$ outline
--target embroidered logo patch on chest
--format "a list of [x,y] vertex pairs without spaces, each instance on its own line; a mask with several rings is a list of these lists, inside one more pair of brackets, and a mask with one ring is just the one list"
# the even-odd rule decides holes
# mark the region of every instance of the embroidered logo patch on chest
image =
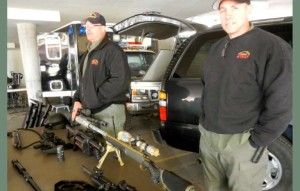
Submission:
[[91,62],[92,65],[98,65],[99,63],[100,62],[96,59],[93,59]]
[[243,52],[239,52],[237,55],[237,59],[248,59],[250,55],[250,52],[248,51],[241,51]]

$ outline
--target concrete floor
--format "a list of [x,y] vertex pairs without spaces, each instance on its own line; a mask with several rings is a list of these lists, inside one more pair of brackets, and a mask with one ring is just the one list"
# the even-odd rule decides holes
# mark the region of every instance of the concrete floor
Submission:
[[[93,185],[91,180],[80,168],[81,164],[91,169],[99,163],[94,156],[89,157],[85,155],[80,151],[65,150],[65,162],[58,162],[56,154],[46,154],[31,147],[23,150],[18,150],[11,145],[11,138],[8,138],[8,191],[29,191],[33,190],[17,172],[12,166],[11,160],[17,159],[22,163],[24,167],[43,191],[54,191],[54,184],[62,180],[81,180]],[[128,131],[133,135],[140,135],[149,144],[156,146],[160,151],[160,156],[150,158],[158,167],[172,171],[183,178],[189,181],[195,186],[195,190],[200,191],[204,190],[202,183],[201,166],[197,160],[199,154],[178,150],[165,145],[160,145],[153,141],[152,135],[150,129],[154,126],[159,125],[159,119],[155,117],[143,116],[134,116],[131,120],[131,127]],[[148,172],[139,168],[139,164],[124,154],[121,155],[125,165],[121,167],[111,152],[104,162],[102,166],[104,172],[104,176],[111,180],[112,183],[118,184],[121,180],[125,180],[129,184],[135,187],[139,191],[159,191],[163,190],[160,186],[152,182]],[[23,109],[9,110],[7,117],[8,123],[8,132],[21,127],[26,113]],[[21,138],[22,144],[26,145],[34,141],[39,140],[37,136],[29,132],[22,131]],[[62,138],[66,137],[65,130],[53,130],[58,137]],[[34,129],[40,132],[44,129],[40,127]]]

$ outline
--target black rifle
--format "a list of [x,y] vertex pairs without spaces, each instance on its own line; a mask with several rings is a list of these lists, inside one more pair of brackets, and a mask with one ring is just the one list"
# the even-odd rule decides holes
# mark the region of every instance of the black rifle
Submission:
[[99,169],[95,168],[94,171],[95,172],[92,172],[84,166],[81,166],[81,169],[87,174],[91,177],[93,183],[97,186],[97,190],[112,191],[136,191],[136,189],[132,186],[128,185],[125,181],[121,181],[118,185],[113,184],[112,182],[103,176],[103,171]]
[[33,126],[34,127],[38,127],[40,120],[41,113],[42,111],[43,103],[41,102],[37,102],[37,106],[36,110],[37,108],[36,116]]
[[[149,159],[146,154],[139,151],[135,149],[130,145],[119,140],[100,129],[92,123],[87,120],[85,116],[80,115],[75,118],[75,121],[82,125],[84,128],[92,130],[102,135],[108,144],[122,152],[140,164],[146,169],[150,172],[150,175],[153,182],[157,184],[160,183],[161,187],[165,190],[170,191],[194,191],[194,186],[189,182],[180,177],[174,173],[170,171],[157,167],[154,162]],[[148,150],[147,147],[149,146],[145,146],[144,150],[147,150],[150,154],[152,149]],[[153,155],[155,156],[157,152],[154,152]]]
[[34,105],[33,108],[33,110],[31,116],[30,122],[28,127],[32,128],[33,126],[34,128],[35,121],[37,117],[38,110],[38,106],[37,101],[31,100],[35,102],[31,104]]
[[18,160],[12,160],[13,168],[14,166],[16,170],[17,169],[19,173],[20,174],[24,177],[25,181],[29,183],[35,191],[41,191],[41,189],[39,187],[32,178],[26,170],[21,164]]
[[45,111],[43,111],[43,107],[46,106],[41,102],[36,100],[30,99],[31,103],[28,111],[26,115],[25,119],[23,123],[23,127],[24,129],[36,127],[45,125],[44,124],[44,122],[47,117],[49,112],[52,108],[52,107],[49,103],[47,106]]
[[67,137],[68,139],[72,137],[73,137],[73,143],[75,147],[74,150],[75,150],[78,148],[85,154],[89,156],[90,156],[94,155],[98,161],[99,160],[100,160],[101,155],[104,151],[105,153],[105,148],[100,142],[96,140],[95,135],[88,132],[85,132],[82,130],[77,129],[73,128],[67,124],[66,127],[67,133]]
[[41,149],[42,152],[49,154],[53,153],[57,154],[59,162],[60,161],[64,161],[64,150],[65,150],[73,148],[73,144],[69,143],[65,143],[65,141],[56,136],[55,135],[53,132],[48,132],[44,130],[42,134],[42,138],[39,142],[39,144],[34,146],[34,149]]
[[29,109],[25,118],[25,119],[24,123],[23,128],[25,128],[25,129],[29,127],[31,119],[32,115],[31,117],[34,108],[35,106],[35,104],[31,103]]
[[40,122],[39,126],[44,126],[45,119],[47,118],[50,111],[52,109],[52,105],[48,104],[47,103],[46,110],[42,116]]

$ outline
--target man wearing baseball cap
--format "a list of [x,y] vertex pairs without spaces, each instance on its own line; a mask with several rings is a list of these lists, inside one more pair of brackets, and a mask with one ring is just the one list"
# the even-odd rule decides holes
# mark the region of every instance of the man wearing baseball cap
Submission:
[[102,120],[108,123],[108,125],[100,128],[113,136],[122,130],[126,120],[125,107],[125,103],[127,100],[127,94],[129,90],[130,80],[130,72],[127,60],[127,56],[121,48],[116,44],[110,41],[106,35],[106,27],[105,29],[106,22],[104,17],[100,14],[96,12],[92,12],[88,17],[84,19],[82,23],[86,30],[86,34],[87,38],[90,42],[87,47],[87,51],[83,55],[80,62],[80,75],[79,86],[74,95],[74,104],[72,114],[72,120],[74,121],[79,109],[88,109],[92,112],[92,117]]
[[[221,2],[225,1],[227,0],[216,0],[213,4],[213,9],[215,10],[219,10],[219,9]],[[245,3],[249,5],[250,5],[250,0],[234,0],[235,2],[240,3]]]
[[267,147],[275,141],[285,130],[292,118],[292,50],[289,44],[282,39],[253,25],[248,19],[252,9],[250,0],[217,0],[213,5],[213,9],[218,10],[221,21],[221,25],[227,35],[212,45],[204,65],[204,75],[203,80],[204,88],[202,108],[203,114],[200,118],[199,129],[201,133],[200,146],[200,156],[203,166],[204,182],[206,191],[261,191],[268,164],[268,152]]

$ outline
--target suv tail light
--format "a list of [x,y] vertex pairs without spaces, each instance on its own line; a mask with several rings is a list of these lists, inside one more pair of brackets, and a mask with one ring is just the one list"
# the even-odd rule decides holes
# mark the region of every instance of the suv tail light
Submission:
[[160,120],[165,121],[167,120],[167,107],[166,109],[167,101],[167,94],[165,92],[161,91],[160,91],[159,95],[159,99],[160,113]]

